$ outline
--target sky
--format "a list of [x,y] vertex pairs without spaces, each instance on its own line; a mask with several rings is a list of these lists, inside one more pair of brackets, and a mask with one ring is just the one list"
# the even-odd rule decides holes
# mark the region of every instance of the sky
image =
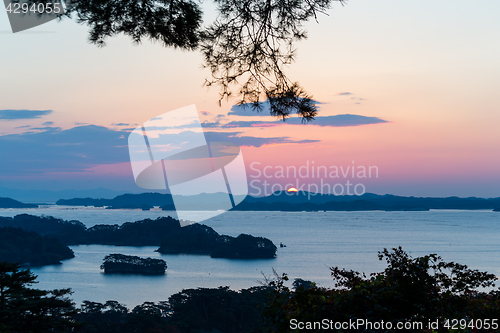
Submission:
[[[88,43],[87,27],[68,19],[58,22],[53,21],[27,31],[12,34],[5,10],[0,11],[0,187],[30,190],[92,189],[102,187],[119,191],[142,191],[135,183],[126,139],[133,129],[166,112],[191,105],[196,106],[207,141],[228,141],[240,146],[247,174],[250,194],[263,194],[265,181],[276,190],[294,185],[313,190],[327,183],[347,195],[348,182],[360,192],[414,196],[500,197],[500,102],[497,91],[500,86],[500,41],[499,1],[476,2],[458,0],[420,1],[382,0],[349,0],[345,6],[335,3],[327,14],[307,24],[309,39],[297,43],[297,59],[285,72],[291,79],[299,82],[319,103],[319,114],[312,123],[302,125],[297,117],[283,123],[264,112],[258,113],[235,106],[236,100],[224,101],[218,106],[218,88],[202,86],[210,74],[203,66],[200,53],[169,49],[148,41],[136,46],[125,35],[108,39],[106,47],[100,48]],[[213,9],[206,2],[206,22],[214,18]],[[329,171],[325,174],[312,173],[319,166]],[[178,128],[176,134],[191,130]],[[297,173],[302,166],[303,177]]]

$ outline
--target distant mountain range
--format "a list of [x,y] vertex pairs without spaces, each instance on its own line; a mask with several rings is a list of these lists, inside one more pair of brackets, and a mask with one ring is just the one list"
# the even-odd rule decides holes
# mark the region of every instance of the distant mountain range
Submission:
[[[423,211],[431,209],[452,209],[471,210],[482,209],[500,211],[500,198],[483,198],[471,197],[467,198],[451,197],[440,198],[434,197],[409,197],[390,195],[380,195],[368,193],[361,196],[349,195],[342,196],[326,195],[304,192],[290,193],[283,191],[278,191],[267,197],[235,196],[236,202],[244,200],[232,210],[239,211],[363,211],[370,210],[393,211]],[[175,202],[170,194],[154,193],[148,193],[132,194],[128,193],[119,195],[112,198],[93,198],[89,197],[83,198],[60,199],[55,202],[59,205],[105,207],[109,209],[139,209],[148,210],[155,207],[159,207],[164,210],[211,210],[224,209],[224,204],[228,199],[228,195],[224,193],[206,193],[190,196],[174,196]],[[9,198],[0,198],[0,208],[31,208],[36,205],[25,204]]]
[[125,191],[116,191],[103,188],[84,190],[63,190],[59,191],[45,190],[26,190],[14,189],[0,186],[0,197],[7,197],[24,202],[35,203],[44,203],[53,204],[60,199],[68,199],[80,197],[85,197],[106,198],[110,199],[122,194],[128,193]]
[[[244,200],[232,210],[239,211],[355,211],[372,210],[395,211],[423,211],[431,209],[461,209],[465,210],[484,209],[498,210],[500,206],[500,198],[492,198],[488,199],[472,197],[466,198],[453,197],[439,198],[406,197],[391,195],[380,195],[368,193],[361,196],[344,196],[326,195],[304,192],[291,193],[280,191],[266,197],[258,197],[246,196]],[[61,205],[84,206],[107,206],[111,208],[134,208],[149,209],[155,206],[160,207],[165,210],[174,210],[174,206],[171,194],[149,193],[127,194],[118,196],[112,199],[77,198],[68,200],[58,200],[57,204]],[[196,210],[214,210],[223,200],[227,200],[227,194],[221,193],[208,194],[205,193],[193,196],[175,196],[177,209]]]
[[304,192],[290,193],[283,191],[278,191],[267,197],[253,197],[249,196],[233,210],[243,211],[324,211],[355,211],[372,210],[395,211],[423,211],[431,209],[459,209],[464,210],[487,209],[498,209],[500,206],[500,198],[490,198],[490,199],[471,197],[467,198],[451,197],[442,198],[424,197],[409,197],[390,195],[380,195],[369,193],[360,196],[350,195],[339,196],[331,195],[326,195]]
[[[175,196],[175,204],[171,194],[151,193],[142,193],[140,194],[125,194],[117,196],[112,199],[77,198],[69,199],[61,199],[56,202],[57,205],[82,206],[87,206],[102,207],[107,206],[108,209],[139,209],[148,210],[155,207],[159,207],[163,210],[194,210],[210,210],[227,209],[229,201],[229,196],[225,193],[213,193],[209,194],[205,193],[189,196]],[[243,200],[246,196],[233,196],[239,201]]]

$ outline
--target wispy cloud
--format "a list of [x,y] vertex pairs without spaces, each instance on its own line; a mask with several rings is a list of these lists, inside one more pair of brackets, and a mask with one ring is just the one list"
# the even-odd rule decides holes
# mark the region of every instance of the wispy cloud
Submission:
[[285,121],[275,121],[271,122],[267,121],[233,121],[221,126],[224,128],[234,128],[257,127],[270,127],[288,125],[316,126],[333,127],[339,127],[358,126],[372,124],[388,123],[389,122],[377,117],[369,117],[360,115],[348,114],[341,114],[343,115],[323,116],[319,116],[309,123],[302,123],[302,119],[298,117],[290,118]]
[[351,92],[340,92],[334,95],[338,96],[342,96],[353,95],[353,93]]
[[217,128],[221,125],[219,119],[214,122],[205,121],[201,123],[199,121],[195,121],[190,123],[178,125],[162,126],[146,126],[143,128],[147,131],[159,131],[187,129],[199,129],[200,125],[200,123],[203,128]]
[[279,144],[298,144],[313,143],[321,141],[319,140],[294,140],[287,137],[276,137],[266,138],[250,136],[241,136],[242,132],[205,132],[205,136],[208,142],[230,142],[236,144],[240,146],[255,147],[260,147],[264,145]]
[[[206,142],[229,142],[240,146],[253,147],[259,147],[272,144],[301,144],[318,142],[321,140],[294,140],[289,137],[270,137],[270,138],[251,136],[245,136],[243,132],[223,132],[208,131],[204,132]],[[193,131],[184,131],[176,134],[166,133],[168,134],[160,134],[155,138],[149,138],[150,145],[165,145],[165,143],[174,142],[188,142],[192,137]]]
[[0,119],[7,120],[32,119],[34,119],[51,114],[54,111],[50,110],[21,110],[7,109],[5,110],[0,110]]
[[[54,172],[86,172],[96,166],[129,162],[128,141],[129,132],[95,125],[85,125],[63,130],[58,127],[51,127],[29,128],[27,132],[16,134],[0,135],[0,147],[2,147],[2,163],[0,163],[0,175],[7,177],[11,175],[42,174]],[[318,140],[294,140],[288,137],[276,137],[266,138],[250,136],[246,136],[241,132],[210,132],[205,132],[206,142],[230,142],[242,146],[259,147],[272,144],[300,144],[318,142]],[[189,130],[174,134],[160,134],[159,138],[151,141],[151,145],[155,140],[159,142],[183,141],[182,137],[191,138]]]
[[82,171],[94,165],[127,162],[128,158],[127,137],[128,133],[109,129],[101,126],[87,125],[64,130],[57,127],[48,127],[38,128],[36,132],[31,131],[19,134],[12,134],[0,136],[0,145],[2,149],[2,163],[0,163],[0,172],[4,175],[11,173],[42,173],[52,171]]

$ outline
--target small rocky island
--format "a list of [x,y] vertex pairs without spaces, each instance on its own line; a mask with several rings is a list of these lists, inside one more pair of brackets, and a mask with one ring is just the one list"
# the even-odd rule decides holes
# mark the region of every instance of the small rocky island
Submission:
[[163,259],[144,258],[120,254],[110,254],[104,257],[103,264],[99,267],[103,269],[105,274],[113,273],[132,274],[155,275],[164,275],[167,267],[166,263]]

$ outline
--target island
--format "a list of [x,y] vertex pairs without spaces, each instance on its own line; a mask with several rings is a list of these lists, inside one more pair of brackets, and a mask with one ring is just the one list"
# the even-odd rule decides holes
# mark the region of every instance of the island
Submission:
[[53,237],[43,236],[33,231],[26,231],[19,228],[7,227],[5,228],[0,228],[0,262],[18,263],[22,266],[37,266],[61,264],[61,260],[74,258],[74,252],[66,245],[61,244],[58,239]]
[[98,225],[88,228],[79,221],[67,221],[48,216],[36,216],[25,214],[21,214],[14,217],[0,217],[0,228],[16,227],[26,231],[35,232],[44,236],[58,239],[63,245],[88,245],[92,244],[126,246],[158,246],[157,252],[168,254],[195,254],[208,255],[219,258],[244,259],[271,259],[276,257],[277,248],[272,241],[266,238],[249,235],[242,235],[235,237],[220,234],[210,227],[202,224],[196,223],[181,228],[179,221],[171,217],[159,217],[155,219],[146,219],[134,222],[127,222],[120,225]]
[[[158,209],[169,211],[176,210],[212,210],[225,209],[228,197],[228,193],[203,193],[195,195],[186,196],[180,195],[173,196],[169,194],[156,193],[148,193],[132,194],[130,193],[119,195],[111,199],[95,198],[83,198],[61,199],[56,202],[57,205],[78,206],[106,207],[106,209],[141,209],[143,210]],[[239,202],[245,198],[245,195],[233,195],[234,200]],[[173,198],[175,196],[175,206]]]
[[76,206],[106,207],[106,209],[135,209],[150,210],[156,206],[161,207],[165,210],[175,210],[175,208],[171,194],[149,193],[142,193],[140,194],[125,194],[117,196],[113,199],[93,198],[83,198],[61,199],[56,202],[57,205]]
[[246,234],[241,234],[236,238],[228,236],[222,237],[219,238],[215,247],[211,254],[211,257],[216,258],[245,259],[265,259],[274,257],[276,253],[277,247],[268,239],[261,237],[256,237]]
[[204,254],[209,255],[213,258],[244,259],[270,259],[276,257],[277,248],[272,241],[266,238],[243,234],[236,237],[225,235],[220,235],[211,228],[205,225],[199,224],[194,224],[178,229],[174,232],[165,235],[162,240],[159,247],[156,251],[163,254]]
[[28,204],[9,198],[4,197],[0,197],[0,208],[4,209],[11,208],[37,208],[40,206],[37,204]]
[[104,257],[103,264],[99,267],[103,269],[105,274],[115,273],[128,274],[155,275],[164,275],[167,268],[167,265],[165,261],[161,259],[145,258],[121,254],[109,254]]

